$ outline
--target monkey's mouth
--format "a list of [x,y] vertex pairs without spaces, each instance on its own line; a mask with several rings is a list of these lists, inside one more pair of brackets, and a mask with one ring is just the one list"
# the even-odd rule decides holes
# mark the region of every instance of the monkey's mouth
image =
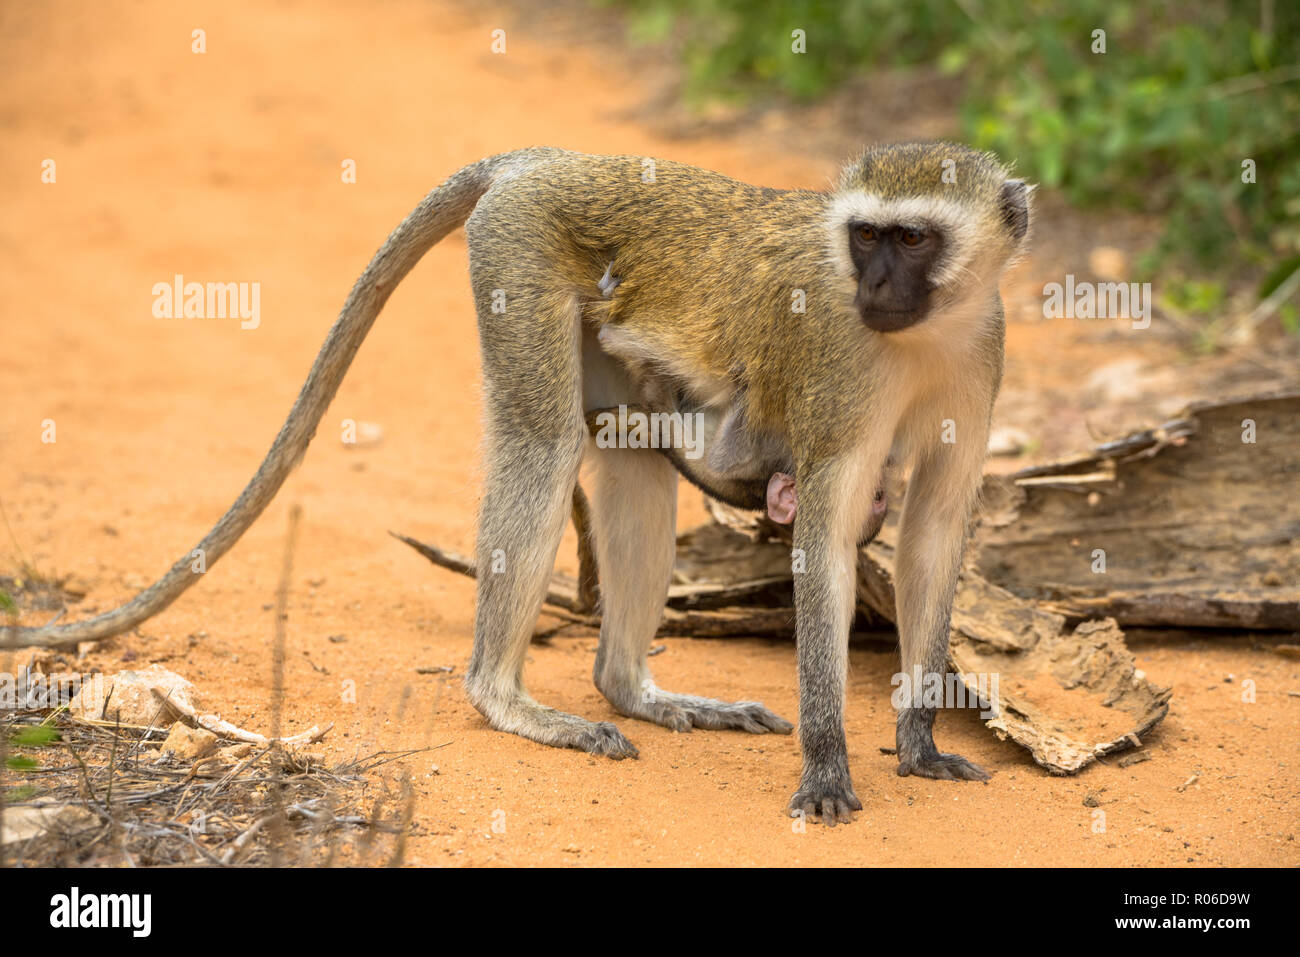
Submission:
[[902,330],[918,323],[925,317],[927,311],[919,309],[893,310],[874,308],[861,309],[861,317],[866,326],[874,331],[887,333]]

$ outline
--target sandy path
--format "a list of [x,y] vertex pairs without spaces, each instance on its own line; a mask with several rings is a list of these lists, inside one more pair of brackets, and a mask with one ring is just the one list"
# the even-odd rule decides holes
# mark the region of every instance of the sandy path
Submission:
[[[376,23],[368,3],[6,5],[0,13],[3,217],[1,221],[0,492],[19,545],[44,571],[78,576],[91,590],[75,614],[111,607],[161,571],[224,511],[262,457],[348,288],[379,242],[429,187],[469,160],[526,144],[669,156],[775,186],[822,186],[832,167],[748,149],[742,140],[663,143],[616,117],[642,94],[612,54],[546,44],[504,22],[425,2],[393,0]],[[1171,642],[1140,648],[1140,667],[1177,689],[1172,713],[1151,742],[1156,759],[1127,770],[1099,766],[1074,779],[1052,779],[965,713],[940,719],[940,743],[999,772],[987,787],[896,778],[888,687],[892,653],[854,649],[847,728],[856,786],[866,808],[855,827],[795,833],[781,811],[799,776],[796,739],[699,732],[686,735],[617,717],[590,683],[595,637],[566,638],[532,651],[527,680],[540,701],[621,726],[641,749],[641,761],[618,763],[540,746],[486,729],[455,681],[415,674],[418,666],[465,665],[471,641],[472,586],[434,570],[384,533],[398,528],[469,552],[477,487],[477,348],[460,235],[433,251],[392,299],[349,376],[303,466],[250,534],[171,611],[89,656],[92,668],[160,661],[192,678],[226,717],[257,728],[267,721],[271,604],[288,506],[304,507],[289,628],[289,730],[335,720],[329,750],[450,744],[414,762],[419,829],[408,858],[419,864],[1015,864],[1300,863],[1294,836],[1299,705],[1297,665],[1238,640]],[[671,640],[654,667],[665,688],[757,700],[792,718],[797,710],[793,646],[779,643]],[[261,327],[242,332],[234,320],[160,320],[151,315],[152,285],[180,273],[192,279],[261,283]],[[352,451],[339,442],[342,419],[381,424],[381,444]],[[1244,704],[1228,673],[1258,681],[1259,703]],[[1108,830],[1094,834],[1087,793],[1100,793]],[[489,54],[489,30],[508,28],[508,56]],[[0,540],[0,574],[18,564],[13,542]],[[342,159],[356,159],[358,184],[340,183]],[[57,161],[57,184],[39,182],[42,159]],[[190,52],[195,27],[207,30],[207,54]],[[1026,333],[1012,330],[1011,376]],[[56,421],[57,442],[40,442],[44,419]],[[504,811],[505,834],[491,832],[495,812]]]

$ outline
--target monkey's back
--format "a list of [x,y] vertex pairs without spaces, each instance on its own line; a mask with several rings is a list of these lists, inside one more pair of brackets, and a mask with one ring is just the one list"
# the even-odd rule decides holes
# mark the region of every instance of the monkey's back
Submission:
[[[627,155],[606,156],[533,148],[504,156],[503,172],[466,223],[472,261],[506,245],[533,280],[547,275],[558,293],[573,294],[584,304],[585,318],[635,340],[648,353],[673,353],[704,376],[742,375],[764,381],[768,371],[795,378],[804,358],[778,346],[792,337],[780,333],[789,323],[814,321],[843,298],[826,280],[826,252],[819,239],[826,229],[827,195],[820,192],[759,187],[687,164]],[[606,275],[617,281],[609,295],[602,293],[599,282]],[[835,350],[832,334],[820,347]],[[753,396],[761,415],[764,396]]]

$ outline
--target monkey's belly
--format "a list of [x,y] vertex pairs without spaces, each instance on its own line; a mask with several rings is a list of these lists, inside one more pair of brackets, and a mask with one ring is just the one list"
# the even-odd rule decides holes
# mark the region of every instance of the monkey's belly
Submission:
[[669,456],[680,473],[692,484],[711,497],[728,505],[745,510],[765,510],[767,499],[768,476],[754,477],[725,477],[713,475],[702,469],[693,468],[673,456]]

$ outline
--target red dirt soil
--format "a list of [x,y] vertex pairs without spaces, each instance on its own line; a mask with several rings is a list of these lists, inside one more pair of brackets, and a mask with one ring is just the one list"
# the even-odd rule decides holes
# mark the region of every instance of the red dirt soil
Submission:
[[[421,2],[154,3],[5,5],[0,15],[3,217],[3,348],[0,352],[0,493],[14,536],[0,539],[0,574],[17,574],[20,548],[44,573],[77,578],[88,591],[69,619],[125,601],[198,540],[242,488],[268,447],[353,280],[385,236],[427,190],[468,161],[519,146],[546,144],[586,151],[669,156],[769,186],[822,187],[836,163],[753,148],[737,136],[674,142],[653,138],[625,117],[644,92],[611,50],[574,48],[512,29],[510,17]],[[1155,758],[1122,771],[1111,758],[1074,778],[1049,777],[1016,745],[997,741],[970,712],[940,717],[937,741],[996,772],[987,786],[896,777],[889,682],[897,657],[886,649],[852,649],[847,726],[851,766],[864,809],[851,827],[794,829],[784,810],[801,768],[797,738],[725,732],[678,733],[616,715],[590,682],[596,636],[562,637],[531,650],[526,680],[539,701],[597,720],[615,721],[641,750],[640,760],[619,762],[548,748],[487,728],[458,683],[472,644],[473,583],[433,568],[385,533],[391,528],[470,553],[478,488],[478,354],[463,238],[458,232],[429,254],[387,305],[300,469],[244,540],[168,612],[89,653],[77,667],[113,671],[159,661],[196,682],[213,711],[256,731],[269,726],[271,612],[289,506],[304,508],[288,620],[286,733],[333,721],[323,754],[444,745],[409,762],[418,795],[408,861],[415,864],[756,865],[1298,865],[1296,810],[1300,667],[1247,637],[1170,636],[1136,646],[1139,667],[1176,690],[1171,713],[1146,743]],[[798,713],[793,643],[672,639],[652,664],[664,688],[762,702],[789,718]],[[260,281],[262,325],[242,332],[235,320],[154,319],[151,288],[178,273],[197,281]],[[1072,346],[1068,323],[1012,324],[1007,387],[1028,390],[1048,370],[1088,368],[1101,350]],[[1030,259],[1007,290],[1011,316],[1033,314],[1043,279]],[[381,424],[380,443],[350,450],[340,440],[342,419]],[[507,28],[508,55],[490,53],[490,30]],[[701,517],[696,495],[684,494],[683,525]],[[340,182],[344,158],[357,161],[356,185]],[[43,159],[57,161],[57,183],[40,182]],[[193,29],[206,29],[207,53],[191,53]],[[1091,793],[1105,813],[1105,832],[1095,833]],[[1242,679],[1258,683],[1257,703],[1242,702]],[[44,419],[56,421],[57,442],[40,441]],[[571,532],[559,562],[573,568]],[[454,665],[453,676],[415,672]]]

